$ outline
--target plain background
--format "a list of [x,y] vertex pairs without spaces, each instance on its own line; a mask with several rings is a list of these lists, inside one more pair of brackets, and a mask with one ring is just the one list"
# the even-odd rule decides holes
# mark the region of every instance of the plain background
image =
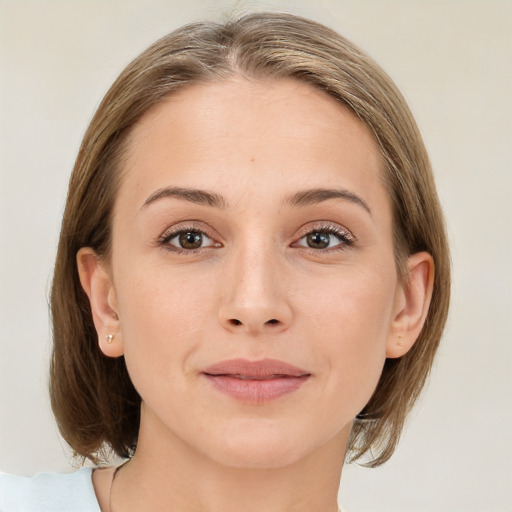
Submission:
[[44,470],[69,471],[67,449],[58,437],[47,398],[47,371],[50,348],[47,297],[67,182],[82,134],[103,94],[124,66],[154,40],[186,22],[225,15],[233,9],[280,9],[307,16],[331,26],[369,52],[391,75],[411,105],[429,150],[446,213],[453,253],[454,279],[452,304],[447,330],[426,393],[411,416],[399,448],[389,464],[373,470],[352,465],[345,468],[339,501],[351,512],[378,511],[492,512],[512,510],[512,392],[511,371],[512,261],[511,224],[512,214],[512,3],[508,1],[301,1],[245,2],[196,0],[176,1],[67,1],[2,1],[0,9],[0,470],[24,474]]

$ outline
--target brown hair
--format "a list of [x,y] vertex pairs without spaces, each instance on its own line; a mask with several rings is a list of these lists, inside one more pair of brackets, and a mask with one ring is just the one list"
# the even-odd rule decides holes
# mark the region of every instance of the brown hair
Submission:
[[348,41],[330,29],[313,21],[287,14],[258,12],[227,23],[196,23],[181,28],[156,42],[129,65],[111,87],[96,112],[84,137],[71,178],[58,249],[51,298],[54,343],[50,382],[52,407],[62,434],[77,454],[97,462],[109,448],[122,457],[130,456],[136,444],[140,418],[140,399],[131,382],[123,358],[109,359],[99,351],[88,299],[79,282],[76,255],[80,247],[91,246],[101,257],[108,258],[111,238],[111,219],[127,137],[131,129],[151,107],[173,92],[192,83],[217,81],[238,75],[253,78],[293,78],[319,88],[349,107],[372,131],[380,146],[385,168],[385,179],[393,206],[395,254],[400,275],[406,279],[406,257],[416,252],[427,251],[434,257],[435,269],[433,297],[425,324],[418,340],[406,355],[398,359],[387,359],[378,385],[370,401],[354,421],[348,452],[353,461],[370,452],[374,458],[368,465],[376,466],[388,460],[395,449],[407,414],[418,397],[428,375],[445,324],[449,302],[450,272],[449,254],[443,219],[427,154],[414,120],[403,98],[390,79],[374,61]]

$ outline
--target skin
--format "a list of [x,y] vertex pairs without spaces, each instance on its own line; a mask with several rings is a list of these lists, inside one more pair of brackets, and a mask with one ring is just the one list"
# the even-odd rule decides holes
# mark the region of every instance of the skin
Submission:
[[[139,441],[134,459],[118,473],[112,493],[112,510],[244,511],[335,511],[339,479],[353,419],[365,405],[376,386],[386,357],[399,357],[409,350],[421,330],[432,291],[433,267],[431,256],[423,252],[409,257],[409,279],[404,285],[397,275],[392,240],[392,216],[389,198],[381,178],[383,171],[378,147],[369,129],[350,110],[306,84],[288,80],[257,82],[239,78],[215,84],[189,86],[150,110],[136,126],[129,141],[122,182],[114,209],[111,261],[101,262],[90,247],[82,249],[77,256],[82,284],[90,299],[101,351],[111,357],[124,355],[131,378],[143,401]],[[207,366],[231,358],[278,359],[307,370],[311,377],[296,391],[269,402],[248,405],[217,391],[200,372]],[[165,187],[200,189],[223,197],[222,204],[213,207],[170,196],[146,202]],[[286,201],[290,196],[311,189],[342,189],[350,194],[298,206]],[[170,238],[169,230],[186,229],[206,233],[198,250],[180,249],[179,237]],[[93,479],[102,510],[107,511],[112,471],[95,471]],[[328,247],[308,247],[308,233],[326,237]],[[112,344],[105,343],[107,334],[116,334]]]

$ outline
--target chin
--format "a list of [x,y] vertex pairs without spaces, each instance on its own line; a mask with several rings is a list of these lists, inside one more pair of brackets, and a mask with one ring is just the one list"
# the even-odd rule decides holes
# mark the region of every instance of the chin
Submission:
[[241,469],[276,469],[291,465],[306,457],[325,443],[329,439],[321,439],[317,431],[314,439],[306,433],[294,428],[279,428],[279,425],[271,425],[260,422],[249,422],[252,424],[233,428],[227,429],[205,450],[210,458],[223,466]]
[[210,454],[210,458],[214,459],[218,464],[228,467],[239,469],[276,469],[292,465],[302,458],[305,455],[295,447],[285,447],[281,444],[276,446],[266,443],[253,443],[236,446],[232,444],[228,446],[224,445]]

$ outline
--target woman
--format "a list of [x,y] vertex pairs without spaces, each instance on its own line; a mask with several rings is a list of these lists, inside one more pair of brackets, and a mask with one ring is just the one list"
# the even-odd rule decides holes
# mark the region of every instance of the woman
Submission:
[[315,22],[285,14],[253,14],[225,24],[195,24],[181,28],[151,46],[122,73],[103,100],[85,136],[72,174],[60,239],[51,298],[55,348],[51,371],[52,405],[62,434],[77,454],[100,465],[111,451],[129,461],[118,468],[83,469],[70,476],[42,475],[32,480],[6,476],[0,478],[0,511],[41,509],[43,493],[50,508],[59,502],[69,509],[113,511],[150,510],[253,510],[336,511],[339,480],[345,458],[377,466],[392,456],[406,416],[424,385],[444,326],[449,300],[449,259],[442,215],[424,145],[405,102],[383,70],[347,40]]

